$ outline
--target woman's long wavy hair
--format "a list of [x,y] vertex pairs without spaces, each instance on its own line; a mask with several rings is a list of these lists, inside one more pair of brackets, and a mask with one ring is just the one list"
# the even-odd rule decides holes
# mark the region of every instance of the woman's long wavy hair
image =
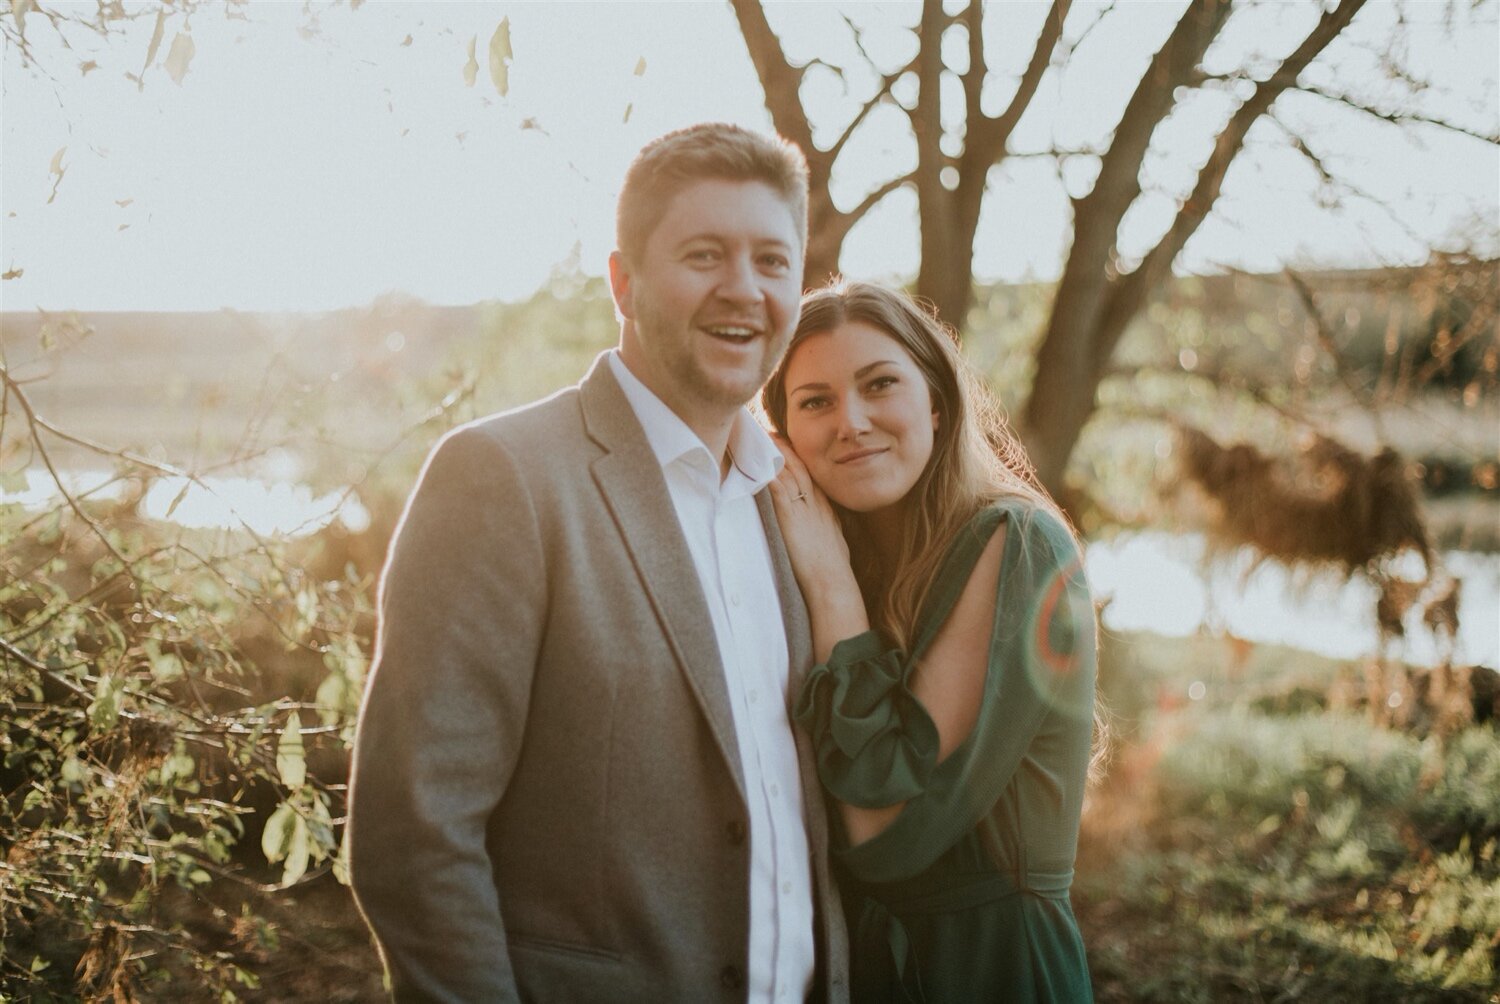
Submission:
[[[780,436],[787,438],[786,372],[800,342],[850,322],[863,322],[889,335],[907,351],[925,378],[938,419],[931,458],[905,501],[905,516],[893,557],[883,561],[859,515],[834,504],[849,546],[852,566],[873,625],[893,644],[909,652],[916,630],[916,621],[953,539],[978,511],[999,498],[1019,498],[1056,516],[1083,547],[1066,516],[1037,479],[1033,467],[993,395],[959,352],[955,334],[927,307],[902,292],[867,283],[836,280],[803,296],[799,321],[782,362],[763,389],[760,403]],[[1088,771],[1091,784],[1102,778],[1109,749],[1109,715],[1096,696],[1093,748]]]
[[905,501],[901,535],[892,557],[883,562],[858,515],[836,506],[849,545],[855,573],[875,627],[900,648],[909,649],[921,607],[954,537],[980,509],[1000,497],[1019,497],[1071,524],[1037,479],[1021,445],[1006,422],[998,404],[958,350],[955,335],[931,311],[904,293],[868,283],[839,281],[805,295],[799,321],[784,360],[762,391],[762,405],[778,432],[786,438],[787,403],[785,381],[787,364],[803,340],[850,322],[863,322],[889,335],[908,352],[925,378],[938,419],[931,458]]

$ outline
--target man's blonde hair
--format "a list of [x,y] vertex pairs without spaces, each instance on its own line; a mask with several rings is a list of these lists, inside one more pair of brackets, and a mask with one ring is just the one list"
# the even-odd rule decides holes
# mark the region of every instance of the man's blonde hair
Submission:
[[708,179],[765,183],[778,193],[791,209],[802,248],[806,249],[808,186],[806,159],[799,147],[780,136],[769,136],[726,123],[704,123],[667,133],[647,144],[628,168],[618,201],[616,215],[617,245],[627,261],[638,261],[649,237],[675,195],[690,184]]

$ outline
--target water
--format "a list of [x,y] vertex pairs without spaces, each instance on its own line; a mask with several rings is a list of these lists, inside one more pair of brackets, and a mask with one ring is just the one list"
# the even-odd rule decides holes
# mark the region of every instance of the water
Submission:
[[[1087,553],[1087,572],[1097,598],[1109,600],[1102,617],[1105,629],[1189,636],[1204,628],[1223,629],[1249,641],[1287,645],[1340,659],[1358,659],[1377,652],[1378,638],[1375,618],[1376,588],[1360,576],[1347,581],[1331,575],[1303,577],[1278,564],[1265,563],[1247,572],[1253,562],[1248,550],[1205,565],[1206,541],[1201,534],[1145,531],[1091,543]],[[316,495],[304,485],[242,477],[213,478],[194,485],[179,477],[155,481],[141,504],[145,515],[191,527],[248,527],[261,535],[312,533],[336,519],[356,533],[369,525],[369,514],[355,497],[332,493]],[[1453,656],[1458,662],[1500,667],[1500,555],[1448,551],[1441,556],[1447,569],[1462,580],[1457,646]],[[1434,665],[1442,659],[1440,643],[1420,622],[1420,609],[1414,609],[1406,622],[1407,634],[1389,653],[1417,665]],[[46,471],[31,471],[25,489],[0,496],[3,501],[37,508],[56,496]],[[106,472],[80,472],[66,477],[70,491],[100,497],[120,494]],[[1403,572],[1410,577],[1420,576],[1420,561]]]
[[[1105,629],[1187,636],[1205,627],[1223,629],[1249,641],[1281,644],[1341,659],[1358,659],[1377,652],[1376,587],[1360,575],[1346,581],[1332,574],[1300,575],[1279,564],[1267,562],[1249,571],[1253,556],[1248,549],[1205,565],[1206,541],[1201,534],[1145,531],[1089,544],[1086,566],[1096,597],[1109,600],[1102,618]],[[1457,662],[1500,667],[1500,555],[1452,551],[1441,554],[1444,567],[1462,581],[1459,605],[1459,629],[1454,657]],[[1390,654],[1416,665],[1435,665],[1443,658],[1439,640],[1421,623],[1421,610],[1414,607],[1405,620],[1406,637],[1393,644]],[[1414,579],[1422,574],[1419,559],[1399,572]]]

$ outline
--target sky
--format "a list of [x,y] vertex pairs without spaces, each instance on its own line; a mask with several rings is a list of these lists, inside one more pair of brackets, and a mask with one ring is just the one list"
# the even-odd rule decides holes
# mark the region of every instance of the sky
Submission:
[[[141,15],[105,40],[74,28],[63,39],[34,11],[25,23],[32,59],[5,43],[0,172],[0,307],[6,310],[327,310],[398,293],[445,305],[527,297],[560,268],[601,275],[613,243],[613,203],[628,162],[643,143],[670,129],[710,118],[769,129],[760,88],[728,3],[368,3],[209,4],[165,17],[161,42],[148,64],[156,5],[130,5]],[[1284,264],[1373,265],[1420,261],[1430,243],[1500,245],[1500,158],[1494,146],[1425,126],[1402,130],[1319,99],[1292,94],[1275,109],[1356,192],[1335,208],[1309,162],[1266,122],[1231,172],[1217,211],[1185,250],[1180,268],[1274,270]],[[1143,64],[1168,34],[1182,1],[1124,4],[1102,18],[1066,66],[1051,69],[1011,145],[1018,152],[1105,143]],[[1008,281],[1056,277],[1067,249],[1068,199],[1091,186],[1096,161],[1080,155],[1063,162],[1019,156],[993,172],[975,257],[979,279]],[[829,143],[876,79],[854,48],[844,14],[866,28],[869,56],[887,70],[909,58],[917,8],[910,4],[776,3],[768,13],[793,58],[847,64],[845,81],[816,66],[803,87],[819,142]],[[1500,43],[1493,2],[1476,12],[1459,3],[1459,31],[1440,27],[1443,2],[1405,4],[1412,28],[1401,58],[1430,82],[1419,108],[1494,132]],[[1235,101],[1230,93],[1195,93],[1158,129],[1143,174],[1148,192],[1123,223],[1118,242],[1127,255],[1155,243]],[[848,275],[899,280],[916,272],[916,197],[904,190],[889,197],[849,235],[841,265]],[[1311,78],[1395,104],[1403,86],[1381,73],[1398,7],[1373,0]],[[914,160],[908,130],[896,108],[875,112],[839,159],[833,195],[845,207]],[[1250,55],[1284,56],[1319,12],[1316,3],[1254,3],[1235,17],[1208,57],[1210,69],[1231,69]],[[1047,5],[992,4],[986,110],[1003,107]],[[488,50],[503,22],[513,51],[503,95],[490,73]],[[1076,3],[1064,34],[1075,39],[1100,18],[1101,4]],[[93,2],[53,6],[87,16]],[[472,84],[465,73],[472,39],[476,55]]]

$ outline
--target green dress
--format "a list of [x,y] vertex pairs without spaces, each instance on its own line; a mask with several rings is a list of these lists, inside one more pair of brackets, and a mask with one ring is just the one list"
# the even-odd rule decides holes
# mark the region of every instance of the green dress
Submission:
[[[1022,500],[1005,499],[980,511],[955,539],[923,606],[912,653],[891,650],[871,631],[836,644],[827,663],[814,667],[797,698],[796,717],[814,739],[821,779],[831,797],[862,808],[907,803],[888,829],[860,845],[836,851],[851,937],[851,988],[853,1001],[1091,1001],[1092,992],[1083,945],[1068,897],[1090,752],[1096,666],[1094,612],[1077,550],[1069,532],[1053,515]],[[909,676],[954,606],[989,539],[1007,525],[985,693],[974,731],[939,763],[937,729],[908,688]]]

